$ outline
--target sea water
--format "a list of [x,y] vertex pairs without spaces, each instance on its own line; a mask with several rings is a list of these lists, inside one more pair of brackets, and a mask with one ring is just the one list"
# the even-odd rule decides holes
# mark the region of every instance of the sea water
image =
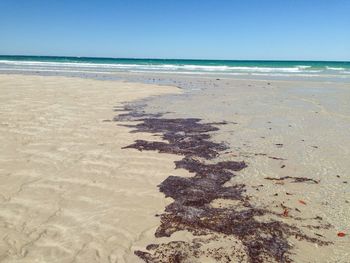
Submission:
[[334,61],[275,61],[231,60],[203,60],[181,59],[145,59],[123,58],[104,58],[82,57],[65,57],[43,56],[0,56],[0,72],[12,71],[59,72],[84,72],[105,73],[122,72],[172,74],[217,75],[228,77],[283,77],[322,78],[341,79],[350,81],[350,62]]

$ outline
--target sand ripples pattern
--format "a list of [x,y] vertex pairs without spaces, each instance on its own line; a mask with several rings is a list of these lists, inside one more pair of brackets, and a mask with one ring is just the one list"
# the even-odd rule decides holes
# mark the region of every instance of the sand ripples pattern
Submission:
[[137,257],[133,255],[133,250],[149,242],[159,220],[153,216],[164,208],[166,201],[155,187],[173,168],[174,157],[151,154],[146,156],[133,150],[120,150],[124,143],[133,141],[133,136],[126,127],[119,127],[113,122],[105,121],[114,117],[113,107],[123,102],[178,90],[171,88],[113,82],[107,82],[65,78],[0,76],[1,86],[0,141],[2,145],[0,152],[0,262],[138,262]]

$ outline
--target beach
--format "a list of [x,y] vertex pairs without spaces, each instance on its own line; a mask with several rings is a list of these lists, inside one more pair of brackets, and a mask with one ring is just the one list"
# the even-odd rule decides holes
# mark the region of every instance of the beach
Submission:
[[172,172],[174,157],[152,153],[145,155],[136,151],[120,149],[136,138],[128,128],[116,125],[112,120],[116,114],[113,110],[123,102],[171,92],[178,93],[177,88],[112,82],[105,82],[72,78],[11,75],[13,76],[0,75],[1,95],[1,146],[0,157],[1,169],[0,262],[138,262],[133,250],[142,247],[153,239],[153,233],[159,221],[153,214],[162,212],[167,202],[155,186]]
[[333,76],[326,81],[295,79],[236,78],[220,75],[198,75],[143,73],[79,73],[66,74],[31,72],[24,74],[0,74],[0,138],[2,146],[0,152],[0,262],[349,262],[350,174],[350,89],[348,81],[334,81]]

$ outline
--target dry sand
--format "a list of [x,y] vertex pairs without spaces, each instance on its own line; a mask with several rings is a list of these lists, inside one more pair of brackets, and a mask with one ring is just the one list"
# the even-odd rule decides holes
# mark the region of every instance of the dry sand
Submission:
[[160,222],[154,215],[163,211],[167,202],[156,186],[172,172],[175,156],[153,153],[141,153],[135,150],[121,148],[141,135],[129,134],[130,128],[117,126],[115,122],[105,122],[114,118],[113,106],[120,106],[122,102],[140,99],[148,96],[179,92],[177,88],[107,81],[89,80],[76,78],[4,75],[0,76],[0,262],[140,262],[132,251],[142,248],[153,240],[155,229]]

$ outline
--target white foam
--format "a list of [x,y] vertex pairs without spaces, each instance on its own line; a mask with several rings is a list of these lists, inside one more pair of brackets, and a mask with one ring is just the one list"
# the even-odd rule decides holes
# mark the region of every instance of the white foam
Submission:
[[112,72],[98,71],[87,71],[77,70],[65,69],[67,70],[61,69],[46,69],[28,68],[0,68],[0,71],[21,71],[26,72],[30,71],[41,72],[55,72],[74,73],[85,73],[104,74],[112,74]]
[[29,61],[16,61],[4,60],[0,60],[0,63],[11,65],[28,66],[33,66],[64,67],[81,67],[102,68],[124,68],[137,67],[141,65],[135,64],[113,64],[93,63],[73,62],[49,62]]
[[330,67],[326,66],[327,69],[330,70],[340,71],[345,70],[345,68],[339,67]]
[[80,68],[92,68],[115,69],[133,69],[156,70],[171,70],[176,71],[180,70],[191,71],[209,71],[222,72],[235,71],[258,72],[299,72],[303,70],[309,66],[302,66],[287,68],[260,67],[246,67],[224,66],[219,66],[189,65],[155,64],[121,64],[99,63],[70,62],[51,62],[29,61],[22,61],[0,60],[0,63],[3,64],[17,66],[24,66],[49,67],[57,67]]
[[297,68],[304,69],[311,68],[311,66],[301,65],[300,65],[296,67],[299,67]]
[[339,67],[326,67],[323,69],[312,69],[312,67],[307,65],[299,65],[287,67],[247,66],[210,65],[176,64],[127,64],[120,63],[116,64],[112,63],[98,63],[76,62],[64,62],[42,61],[24,61],[0,60],[0,68],[3,70],[7,70],[40,71],[74,72],[89,73],[95,72],[98,73],[111,73],[119,71],[124,72],[146,72],[172,74],[185,74],[208,75],[219,74],[237,76],[243,75],[247,76],[251,75],[254,76],[319,76],[319,74],[326,75],[331,75],[335,77],[343,75],[348,76],[350,71]]

